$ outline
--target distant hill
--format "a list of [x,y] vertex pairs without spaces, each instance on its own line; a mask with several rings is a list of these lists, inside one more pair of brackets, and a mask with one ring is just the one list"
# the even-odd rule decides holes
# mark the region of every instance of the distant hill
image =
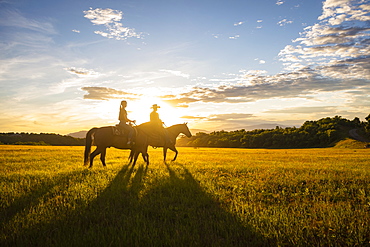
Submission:
[[280,128],[284,128],[288,127],[277,123],[275,124],[266,124],[252,125],[246,126],[244,129],[249,131],[257,129],[275,129],[277,125]]
[[80,131],[67,134],[67,136],[70,136],[76,138],[84,138],[86,137],[86,133],[89,131],[82,130],[84,131]]

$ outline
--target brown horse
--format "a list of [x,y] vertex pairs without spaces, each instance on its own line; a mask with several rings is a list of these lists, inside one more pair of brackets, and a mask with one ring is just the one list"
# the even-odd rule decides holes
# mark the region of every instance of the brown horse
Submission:
[[176,142],[176,139],[180,133],[184,134],[188,137],[191,137],[192,135],[186,123],[182,124],[177,124],[166,128],[167,133],[168,131],[168,136],[171,143],[166,142],[165,138],[153,132],[150,123],[145,123],[136,127],[138,134],[136,140],[135,148],[131,150],[130,157],[130,163],[133,159],[135,165],[137,158],[140,153],[142,153],[144,159],[149,165],[149,156],[147,153],[148,144],[149,145],[156,148],[159,147],[163,147],[164,162],[166,160],[167,150],[169,149],[175,152],[175,155],[172,161],[176,160],[178,152],[175,146]]
[[[128,140],[127,138],[127,134],[121,135],[116,135],[114,131],[115,127],[111,126],[105,126],[107,127],[93,128],[89,130],[86,135],[86,140],[84,156],[84,165],[88,165],[90,161],[90,169],[93,165],[93,160],[96,156],[100,154],[100,159],[103,165],[106,166],[105,160],[106,152],[106,148],[110,147],[114,147],[120,149],[132,149],[131,145],[127,144]],[[97,146],[95,150],[90,154],[91,148],[93,142]],[[134,136],[136,136],[136,131],[134,131]]]

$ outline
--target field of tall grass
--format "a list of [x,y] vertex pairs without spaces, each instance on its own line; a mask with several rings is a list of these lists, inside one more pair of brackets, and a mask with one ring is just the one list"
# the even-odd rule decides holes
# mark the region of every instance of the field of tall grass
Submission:
[[162,149],[149,149],[151,164],[147,167],[140,157],[135,167],[127,164],[128,151],[109,149],[107,153],[107,167],[103,168],[98,158],[91,170],[83,166],[83,147],[23,146],[1,145],[0,150],[0,246],[370,246],[370,149],[281,149],[277,150],[259,149],[242,149],[180,148],[177,162],[162,162]]

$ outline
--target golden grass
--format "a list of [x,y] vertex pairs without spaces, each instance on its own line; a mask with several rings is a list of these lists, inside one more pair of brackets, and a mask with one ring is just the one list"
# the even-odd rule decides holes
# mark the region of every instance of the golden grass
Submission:
[[[97,157],[91,170],[83,166],[83,147],[21,146],[11,146],[1,145],[0,150],[0,212],[1,218],[0,245],[5,246],[67,246],[106,245],[121,246],[337,246],[370,246],[370,149],[255,149],[179,148],[178,161],[164,163],[161,149],[149,149],[151,164],[147,167],[140,157],[135,168],[127,164],[128,152],[111,148],[107,153],[107,167],[103,168]],[[170,151],[168,158],[174,157]]]

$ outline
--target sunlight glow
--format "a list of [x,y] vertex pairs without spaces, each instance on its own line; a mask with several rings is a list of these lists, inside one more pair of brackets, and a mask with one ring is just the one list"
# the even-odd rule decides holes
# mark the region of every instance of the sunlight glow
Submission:
[[186,114],[183,108],[177,108],[172,106],[164,101],[160,100],[162,98],[155,96],[160,94],[155,90],[148,91],[147,89],[143,89],[141,92],[137,92],[138,95],[142,94],[136,99],[125,99],[125,98],[100,101],[90,108],[95,112],[99,112],[97,117],[103,120],[107,123],[114,125],[119,123],[118,119],[120,106],[122,100],[127,100],[127,105],[126,109],[128,113],[128,118],[131,120],[136,120],[137,125],[150,121],[150,114],[152,111],[152,107],[154,103],[161,107],[157,111],[161,119],[167,127],[171,126],[171,125],[183,123],[185,121],[180,117]]
[[108,120],[109,123],[117,123],[118,125],[119,119],[118,121],[119,109],[121,100],[109,100],[105,101],[101,101],[93,107],[93,109],[98,118],[105,120]]
[[160,107],[157,112],[158,112],[161,119],[165,124],[168,127],[172,125],[182,123],[180,111],[168,104],[164,102],[157,97],[153,96],[144,96],[136,101],[129,102],[127,109],[129,119],[136,120],[136,124],[139,124],[150,121],[150,114],[152,111],[152,105],[155,104],[159,105]]

